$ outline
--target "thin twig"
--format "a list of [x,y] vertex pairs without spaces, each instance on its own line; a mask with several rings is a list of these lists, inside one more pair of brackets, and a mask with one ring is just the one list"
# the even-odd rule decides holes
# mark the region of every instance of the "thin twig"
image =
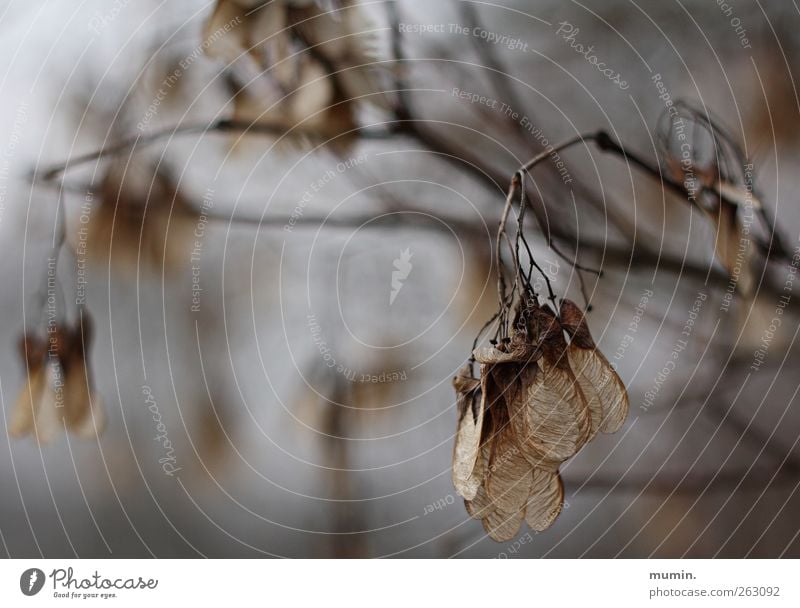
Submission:
[[[138,146],[146,146],[177,135],[238,132],[255,135],[283,136],[290,133],[296,136],[314,137],[315,133],[299,127],[288,127],[264,123],[226,119],[220,119],[210,123],[206,122],[172,126],[164,129],[145,134],[141,133],[95,151],[74,157],[40,172],[38,179],[45,182],[54,180],[70,169],[88,163],[127,152]],[[368,128],[357,128],[342,134],[347,136],[355,132],[360,139],[386,139],[397,135],[399,131]]]
[[[516,173],[512,179],[507,195],[505,206],[499,222],[495,246],[495,256],[498,275],[498,296],[501,315],[507,303],[505,279],[503,270],[501,241],[504,236],[508,240],[505,228],[508,217],[512,206],[514,195],[519,184],[519,179]],[[515,274],[518,268],[518,261],[513,259],[515,266]]]

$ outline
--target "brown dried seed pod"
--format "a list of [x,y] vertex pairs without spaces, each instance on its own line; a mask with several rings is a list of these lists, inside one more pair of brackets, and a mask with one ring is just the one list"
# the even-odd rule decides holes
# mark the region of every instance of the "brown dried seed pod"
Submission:
[[63,393],[64,409],[64,418],[69,431],[82,438],[89,438],[97,436],[105,427],[106,417],[100,399],[92,389],[87,367],[82,357],[71,366],[66,374]]
[[33,433],[35,426],[34,421],[39,411],[46,386],[46,371],[43,366],[31,369],[15,403],[9,423],[9,435],[18,438]]
[[480,454],[476,460],[475,465],[470,476],[463,485],[465,489],[464,493],[458,492],[461,496],[468,500],[474,498],[477,493],[479,488],[484,484],[486,469],[485,459]]
[[490,512],[484,517],[482,521],[484,528],[489,536],[496,541],[503,542],[510,540],[517,534],[524,518],[524,509],[515,512],[507,513],[497,509]]
[[468,500],[473,498],[481,481],[474,473],[478,460],[483,422],[483,410],[481,386],[480,381],[472,377],[470,366],[468,365],[461,369],[453,381],[457,394],[458,420],[457,432],[454,447],[452,475],[454,485],[459,494]]
[[179,268],[186,262],[198,215],[169,175],[162,169],[134,163],[126,164],[116,162],[110,166],[102,180],[97,203],[93,208],[89,223],[88,252],[94,259],[110,260],[116,267],[132,272],[137,271],[141,262],[155,268],[170,270]]
[[385,109],[390,107],[389,100],[383,91],[380,70],[371,65],[379,55],[380,42],[375,31],[376,26],[362,6],[356,0],[343,0],[338,3],[338,10],[332,14],[325,14],[325,10],[315,7],[292,9],[292,15],[295,25],[301,36],[317,53],[324,57],[327,63],[336,67],[339,71],[336,75],[338,85],[347,99],[361,99]]
[[595,344],[593,340],[582,310],[573,302],[567,299],[563,299],[560,308],[560,312],[561,326],[571,338],[571,342],[582,348],[591,349],[595,349]]
[[539,365],[539,369],[528,386],[526,399],[527,407],[526,413],[529,436],[525,439],[538,450],[546,460],[564,461],[579,451],[588,440],[591,430],[591,420],[587,403],[576,378],[568,366],[564,367],[555,366],[545,358]]
[[570,365],[574,370],[579,383],[587,399],[592,419],[592,437],[598,430],[607,433],[613,433],[620,429],[627,417],[629,408],[629,402],[627,392],[622,381],[601,353],[595,350],[583,349],[576,346],[570,346],[568,352]]
[[587,399],[592,419],[592,436],[599,430],[605,433],[617,432],[627,417],[629,409],[629,398],[623,382],[602,354],[597,349],[591,336],[583,314],[575,304],[568,300],[563,300],[561,307],[562,325],[572,339],[568,350],[569,362]]
[[[482,422],[479,445],[480,453],[470,471],[467,466],[458,478],[458,491],[472,499],[464,501],[469,515],[481,519],[488,534],[498,542],[514,537],[524,517],[534,530],[541,531],[551,526],[561,512],[564,500],[564,487],[558,470],[561,463],[579,451],[598,429],[610,432],[619,428],[627,413],[628,403],[624,385],[605,359],[596,349],[580,309],[567,299],[561,306],[561,321],[548,306],[539,306],[532,298],[518,305],[511,337],[501,341],[499,345],[476,349],[473,356],[481,363],[480,384]],[[476,450],[474,425],[464,426],[460,417],[459,435],[463,444],[457,447],[457,458],[470,464]],[[461,399],[460,412],[466,414],[465,394],[475,388],[475,380],[467,374],[453,382]],[[565,340],[565,331],[570,337],[570,344]]]
[[531,467],[524,456],[514,437],[514,431],[510,425],[506,425],[498,434],[493,444],[488,473],[485,474],[485,483],[487,494],[498,510],[508,513],[516,512],[524,509],[530,493],[531,477]]
[[92,334],[92,324],[88,315],[83,316],[83,330],[80,325],[66,332],[68,343],[66,358],[61,360],[64,373],[63,402],[65,423],[70,431],[81,437],[88,438],[94,437],[104,429],[106,418],[100,399],[93,390],[91,375],[85,359],[89,352]]
[[[335,12],[318,4],[257,0],[218,0],[214,11],[206,24],[207,55],[225,60],[229,66],[230,82],[235,88],[234,115],[237,120],[248,120],[290,131],[294,141],[305,139],[302,133],[313,133],[330,140],[329,145],[341,153],[354,143],[355,135],[349,132],[357,128],[356,103],[369,103],[389,110],[391,105],[385,93],[380,70],[372,66],[379,47],[374,26],[359,3],[348,0],[337,3]],[[311,52],[298,52],[307,48]]]
[[591,417],[586,399],[569,364],[562,327],[549,307],[545,306],[532,309],[532,322],[541,341],[542,356],[537,365],[536,373],[524,376],[525,388],[519,399],[524,401],[526,419],[519,424],[525,424],[518,430],[526,442],[546,460],[560,462],[572,456],[588,441],[591,431]]
[[[476,493],[471,500],[465,500],[465,506],[467,511],[470,516],[476,519],[481,519],[496,508],[489,498],[482,481],[478,486]],[[488,464],[490,457],[490,449],[486,443],[481,448],[480,456],[476,465],[476,470],[484,471],[488,469]]]
[[552,310],[546,305],[532,310],[532,324],[535,329],[537,339],[545,343],[549,343],[552,345],[558,345],[563,340],[562,327]]
[[529,414],[529,393],[536,380],[536,375],[540,372],[536,364],[528,366],[521,367],[513,385],[506,393],[506,400],[510,424],[514,432],[516,441],[524,457],[530,465],[552,471],[556,471],[563,460],[546,454],[542,449],[542,445],[535,434],[536,426],[532,426],[532,420]]
[[43,366],[47,352],[47,343],[31,333],[20,337],[18,341],[18,354],[24,365],[29,370],[37,369]]
[[91,333],[91,326],[88,316],[84,316],[83,335],[80,327],[70,328],[57,325],[53,331],[48,331],[48,340],[41,340],[32,335],[24,336],[20,341],[20,355],[26,363],[27,378],[17,400],[9,426],[10,435],[17,436],[35,434],[37,439],[44,444],[66,428],[71,432],[81,437],[93,437],[104,427],[105,417],[100,401],[92,389],[91,377],[85,359],[88,350]]
[[503,349],[492,346],[478,348],[473,352],[473,356],[478,363],[490,365],[509,363],[533,363],[541,357],[541,350],[535,345],[512,339],[507,348]]
[[20,336],[18,344],[18,351],[26,374],[25,383],[21,389],[15,403],[9,423],[9,434],[13,437],[21,437],[35,432],[45,399],[45,395],[49,388],[47,380],[49,372],[47,368],[47,342],[32,334]]
[[534,468],[532,475],[532,482],[530,488],[530,498],[527,504],[525,519],[529,526],[536,531],[542,531],[551,526],[561,512],[564,500],[564,492],[563,483],[558,472],[552,472]]
[[489,498],[483,485],[480,485],[473,500],[465,500],[465,507],[471,518],[478,519],[482,519],[495,510],[495,506]]
[[40,443],[46,443],[53,439],[62,428],[61,414],[58,405],[54,388],[55,382],[56,366],[49,362],[45,361],[42,365],[30,371],[16,401],[9,427],[9,434],[14,437],[21,437],[31,434],[35,435]]

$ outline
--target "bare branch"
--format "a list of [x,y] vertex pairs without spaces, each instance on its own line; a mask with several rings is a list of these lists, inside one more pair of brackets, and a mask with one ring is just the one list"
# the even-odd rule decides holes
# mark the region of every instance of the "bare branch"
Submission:
[[[239,132],[247,135],[300,136],[311,138],[318,137],[316,133],[298,126],[290,127],[265,123],[220,119],[210,123],[196,123],[173,126],[150,133],[140,134],[124,139],[120,142],[83,155],[72,158],[43,170],[36,181],[52,181],[70,169],[88,163],[107,157],[119,155],[128,152],[138,146],[147,146],[178,135]],[[342,134],[342,136],[356,134],[358,138],[374,140],[386,139],[396,136],[400,131],[369,128],[358,128]]]

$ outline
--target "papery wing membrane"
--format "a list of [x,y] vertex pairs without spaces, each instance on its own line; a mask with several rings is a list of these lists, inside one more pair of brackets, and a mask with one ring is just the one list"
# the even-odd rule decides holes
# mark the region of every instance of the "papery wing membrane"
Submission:
[[588,440],[591,429],[590,416],[586,400],[574,375],[568,367],[557,367],[542,359],[537,372],[527,388],[526,429],[528,436],[524,437],[525,442],[533,446],[548,460],[564,461],[574,455]]
[[530,497],[527,505],[525,519],[529,526],[536,531],[542,531],[550,527],[560,513],[564,502],[564,490],[562,481],[558,472],[552,472],[534,468],[532,475],[532,483],[530,489]]
[[629,401],[626,389],[622,381],[602,354],[595,349],[584,349],[574,345],[570,345],[568,352],[569,363],[586,397],[592,420],[592,435],[600,430],[606,433],[616,432],[623,424],[627,416],[629,408]]

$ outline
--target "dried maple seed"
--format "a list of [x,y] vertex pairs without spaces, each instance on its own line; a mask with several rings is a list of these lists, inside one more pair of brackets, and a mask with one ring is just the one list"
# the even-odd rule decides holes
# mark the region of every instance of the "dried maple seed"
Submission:
[[335,2],[298,2],[290,0],[218,0],[205,26],[206,53],[225,62],[233,94],[234,120],[254,121],[284,129],[318,134],[332,140],[331,145],[352,143],[351,131],[357,128],[355,100],[389,109],[380,72],[374,66],[379,47],[374,25],[361,4],[352,0],[339,0]]
[[562,325],[571,338],[568,354],[570,364],[587,399],[592,417],[592,436],[599,430],[605,433],[617,432],[627,417],[629,409],[629,400],[624,384],[606,359],[595,346],[583,314],[573,302],[565,299],[561,305]]
[[54,331],[48,332],[48,341],[42,340],[33,335],[25,335],[20,342],[20,353],[25,364],[26,381],[17,399],[9,426],[9,434],[17,437],[32,435],[42,444],[50,441],[65,428],[73,434],[83,437],[94,437],[104,428],[105,415],[99,399],[92,389],[91,379],[85,359],[89,344],[91,333],[88,316],[83,316],[83,332],[80,325],[73,328],[56,326]]
[[[516,309],[510,335],[475,350],[472,357],[480,363],[480,380],[471,377],[471,366],[466,366],[454,380],[459,406],[459,423],[454,454],[453,477],[457,491],[463,496],[469,515],[481,520],[488,535],[498,541],[508,540],[516,534],[523,519],[536,531],[543,531],[553,524],[560,513],[564,500],[564,487],[558,471],[561,463],[576,454],[598,431],[613,432],[619,428],[627,415],[628,401],[624,385],[603,356],[597,351],[582,312],[569,300],[563,300],[559,319],[548,306],[538,306],[534,298],[521,298]],[[470,414],[478,400],[481,404],[475,415]]]
[[457,395],[457,402],[459,421],[454,448],[452,474],[453,482],[460,495],[467,499],[472,499],[477,491],[480,480],[473,476],[479,457],[481,433],[483,422],[483,410],[481,384],[479,380],[472,377],[470,365],[466,365],[453,380]]

